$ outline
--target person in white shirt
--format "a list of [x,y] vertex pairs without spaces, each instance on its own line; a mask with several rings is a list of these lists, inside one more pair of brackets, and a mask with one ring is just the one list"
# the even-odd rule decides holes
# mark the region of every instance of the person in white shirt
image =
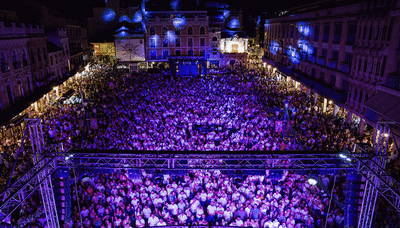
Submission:
[[227,207],[226,211],[224,211],[224,217],[226,222],[229,223],[231,220],[233,216],[233,214],[231,210],[230,211],[230,207]]
[[159,196],[161,195],[157,195],[155,199],[153,201],[154,206],[157,208],[158,208],[162,207],[163,199]]
[[169,207],[169,208],[172,212],[172,215],[177,216],[178,212],[178,207],[174,201]]
[[148,225],[151,227],[156,226],[158,224],[159,220],[160,219],[153,214],[151,214],[151,215],[148,219]]
[[145,209],[144,207],[143,212],[144,216],[147,220],[149,218],[152,212],[150,208],[149,209],[148,205],[145,205]]
[[182,212],[182,214],[181,212],[178,216],[178,220],[180,225],[185,225],[187,220],[187,218],[186,214]]
[[243,221],[239,218],[241,217],[237,217],[236,220],[232,225],[237,226],[239,227],[243,225]]
[[166,226],[167,225],[166,222],[161,219],[160,219],[157,225],[158,226]]

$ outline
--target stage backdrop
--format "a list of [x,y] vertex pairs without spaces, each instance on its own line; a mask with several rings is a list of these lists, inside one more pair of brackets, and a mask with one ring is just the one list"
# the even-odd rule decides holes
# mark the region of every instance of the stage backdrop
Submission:
[[116,39],[115,42],[116,55],[119,60],[120,58],[120,61],[128,62],[133,61],[145,61],[144,40],[145,39],[136,39],[128,38],[126,39]]

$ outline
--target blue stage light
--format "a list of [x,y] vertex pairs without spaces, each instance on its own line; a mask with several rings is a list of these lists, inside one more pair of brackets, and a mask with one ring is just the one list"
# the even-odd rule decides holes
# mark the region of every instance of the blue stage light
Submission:
[[173,31],[167,31],[167,33],[166,38],[167,38],[169,42],[175,42],[176,35],[175,34]]
[[229,22],[228,27],[231,28],[239,28],[240,27],[240,23],[237,19],[233,19]]
[[127,27],[123,26],[119,28],[116,32],[118,33],[122,31],[129,31],[129,29]]
[[223,13],[223,17],[228,18],[230,15],[230,11],[228,10],[224,10]]
[[138,23],[142,21],[142,12],[139,10],[138,9],[135,13],[132,21],[135,23]]
[[114,20],[115,18],[115,13],[112,9],[108,8],[104,10],[103,13],[103,17],[104,21],[108,22]]
[[303,22],[299,22],[297,23],[297,27],[299,31],[299,32],[305,36],[310,36],[312,33],[312,27],[309,23]]
[[308,41],[302,40],[298,40],[298,49],[299,47],[302,51],[303,52],[309,55],[313,54],[313,48],[309,43]]
[[132,22],[130,18],[126,15],[124,15],[119,18],[119,23],[124,22],[122,21]]
[[297,64],[300,63],[300,56],[298,52],[297,52],[295,48],[290,45],[287,49],[286,52],[290,60],[293,64]]
[[124,31],[122,31],[118,33],[118,36],[121,37],[125,37],[129,35],[130,34]]
[[180,0],[171,0],[170,3],[171,9],[175,11],[176,11],[180,10],[181,6],[180,7],[181,3],[180,5]]
[[175,27],[176,28],[180,28],[184,26],[185,24],[186,26],[186,21],[185,17],[177,17],[173,19],[173,24]]
[[279,50],[279,43],[275,41],[271,41],[270,46],[270,51],[273,55],[277,55],[276,54]]

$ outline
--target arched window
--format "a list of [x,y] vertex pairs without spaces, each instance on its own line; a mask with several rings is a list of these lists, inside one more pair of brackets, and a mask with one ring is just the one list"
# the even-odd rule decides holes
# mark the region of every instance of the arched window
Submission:
[[175,30],[175,35],[180,35],[180,28],[176,27]]
[[213,37],[212,40],[213,41],[218,41],[218,38],[217,37]]
[[193,35],[193,28],[192,27],[188,27],[187,34],[189,35]]
[[155,35],[155,29],[156,28],[152,27],[150,29],[150,35]]
[[18,61],[18,57],[16,51],[13,51],[13,63],[19,62]]
[[165,27],[163,27],[162,32],[163,35],[167,35],[168,29]]
[[31,59],[31,64],[34,63],[35,63],[34,54],[35,54],[33,49],[31,49],[31,55],[30,53]]
[[6,57],[3,52],[2,54],[1,52],[1,59],[0,60],[2,65],[7,64]]
[[43,51],[43,57],[45,61],[47,58],[46,52],[46,48],[44,48]]
[[205,27],[201,26],[200,29],[200,35],[205,35]]

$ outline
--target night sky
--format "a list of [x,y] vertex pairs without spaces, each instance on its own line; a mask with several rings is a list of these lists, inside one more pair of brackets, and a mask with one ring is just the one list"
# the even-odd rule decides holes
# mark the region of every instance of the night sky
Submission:
[[[76,19],[82,22],[85,26],[86,18],[92,16],[92,7],[100,7],[105,5],[105,0],[24,0],[17,0],[15,1],[7,1],[6,6],[3,5],[6,10],[8,9],[13,10],[17,9],[23,13],[18,15],[22,22],[26,22],[30,18],[37,18],[41,15],[34,15],[36,11],[31,9],[35,8],[30,6],[24,8],[20,5],[30,5],[34,2],[45,5],[49,8],[59,12],[61,17]],[[243,24],[248,35],[251,36],[255,35],[254,29],[255,25],[254,22],[254,18],[266,12],[269,15],[278,10],[287,9],[297,5],[312,2],[314,0],[290,0],[286,1],[272,0],[245,0],[241,1],[225,0],[208,1],[200,0],[200,3],[205,2],[215,2],[226,3],[234,8],[243,8]],[[125,6],[136,6],[140,4],[141,0],[120,0],[120,3]],[[149,0],[150,2],[161,1],[159,0]],[[165,2],[170,0],[161,0]],[[23,2],[26,4],[21,4]],[[262,20],[261,24],[263,24]]]

